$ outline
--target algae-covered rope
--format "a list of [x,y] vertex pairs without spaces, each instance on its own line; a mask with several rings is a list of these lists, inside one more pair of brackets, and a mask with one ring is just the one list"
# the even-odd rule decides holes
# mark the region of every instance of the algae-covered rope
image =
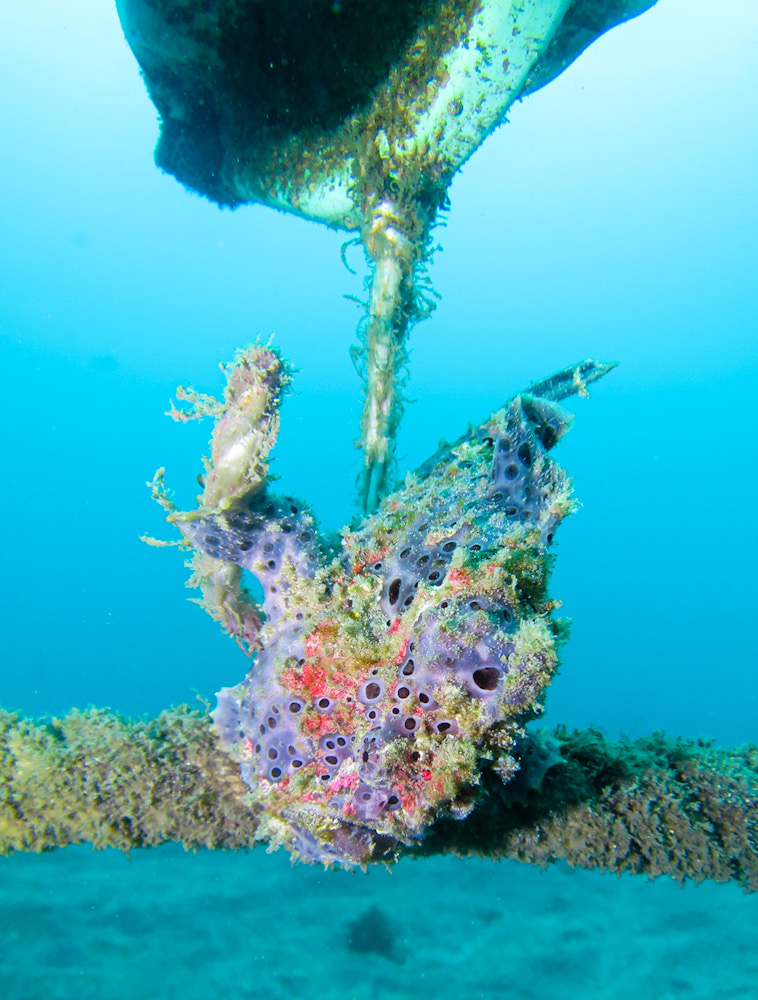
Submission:
[[[705,743],[671,738],[659,733],[639,740],[611,741],[596,730],[572,731],[560,729],[550,739],[551,751],[543,771],[518,790],[502,784],[494,773],[484,773],[476,808],[465,821],[440,820],[417,846],[397,849],[394,856],[450,853],[512,859],[542,865],[562,859],[578,867],[696,880],[735,881],[750,891],[758,888],[758,746],[723,751]],[[177,841],[187,848],[238,848],[255,844],[257,820],[245,802],[246,789],[229,757],[218,747],[208,716],[181,706],[150,721],[135,722],[103,710],[73,711],[63,718],[36,722],[0,711],[0,853],[39,851],[81,843],[125,849]]]
[[413,202],[405,205],[402,200],[372,196],[364,207],[365,217],[362,239],[372,268],[366,317],[360,329],[361,348],[353,350],[353,359],[366,384],[359,445],[363,455],[363,466],[358,483],[359,500],[363,513],[373,513],[384,496],[392,490],[397,432],[403,412],[402,388],[408,359],[407,338],[413,324],[428,315],[433,307],[433,300],[424,298],[418,279],[418,271],[427,256],[427,242],[436,206],[429,212]]

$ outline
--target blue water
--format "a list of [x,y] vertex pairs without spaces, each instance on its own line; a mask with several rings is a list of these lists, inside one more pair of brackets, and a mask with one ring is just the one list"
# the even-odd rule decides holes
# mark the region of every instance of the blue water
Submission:
[[[755,641],[758,339],[758,8],[749,0],[661,0],[656,8],[598,42],[557,81],[522,104],[457,177],[431,276],[442,298],[434,317],[413,331],[409,406],[400,435],[401,464],[409,469],[532,380],[588,355],[622,364],[576,408],[577,422],[556,455],[573,476],[583,508],[560,529],[553,592],[575,624],[548,701],[548,721],[642,735],[659,728],[733,745],[758,737]],[[0,619],[0,704],[36,716],[92,704],[147,715],[238,681],[247,668],[239,652],[188,599],[180,554],[141,545],[140,533],[169,536],[144,484],[162,464],[180,502],[190,505],[210,427],[176,425],[162,415],[178,382],[218,394],[223,381],[217,365],[258,333],[270,334],[299,371],[294,394],[285,402],[274,470],[333,527],[352,517],[361,393],[348,354],[358,314],[344,293],[359,294],[362,282],[340,264],[341,235],[261,207],[222,211],[184,190],[151,164],[158,124],[110,2],[29,0],[0,5],[0,373],[5,521]],[[5,859],[0,866],[0,997],[181,997],[234,996],[311,997],[316,975],[322,997],[404,997],[425,988],[440,996],[502,996],[506,989],[526,998],[756,997],[758,902],[732,886],[678,887],[576,872],[440,860],[356,877],[291,868],[281,855],[185,855],[169,848],[131,858],[80,850]],[[406,964],[345,951],[343,924],[373,901],[397,919]],[[423,915],[448,899],[432,926]]]

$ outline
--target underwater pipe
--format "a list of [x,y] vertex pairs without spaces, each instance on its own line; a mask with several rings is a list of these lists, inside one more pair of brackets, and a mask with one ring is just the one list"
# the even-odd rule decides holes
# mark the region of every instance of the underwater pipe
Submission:
[[[159,474],[152,489],[194,553],[190,565],[205,608],[254,660],[243,682],[220,692],[213,716],[181,706],[145,723],[94,709],[39,723],[0,710],[0,854],[84,843],[126,849],[177,840],[188,847],[247,847],[264,840],[308,862],[353,866],[442,853],[514,859],[543,865],[556,860],[608,871],[737,882],[758,889],[758,747],[727,750],[658,733],[644,739],[611,741],[597,731],[535,730],[564,630],[546,591],[553,531],[572,507],[570,483],[548,453],[572,424],[559,402],[585,388],[614,367],[587,360],[530,386],[499,412],[432,456],[371,518],[344,530],[340,549],[320,538],[314,519],[299,501],[269,492],[268,455],[276,437],[279,406],[292,374],[276,350],[256,344],[241,352],[227,371],[224,401],[182,389],[189,411],[170,410],[177,420],[208,415],[216,421],[198,507],[186,513],[173,507]],[[257,576],[265,592],[260,609],[242,585],[243,568]]]
[[[401,847],[394,854],[423,857],[441,854],[512,859],[542,866],[561,860],[578,867],[609,872],[669,876],[678,881],[735,881],[749,891],[758,890],[758,746],[723,751],[706,743],[671,738],[661,733],[639,740],[609,740],[596,730],[572,731],[560,729],[550,737],[549,759],[536,766],[542,777],[510,802],[493,774],[487,777],[478,805],[466,820],[439,819],[418,846]],[[245,787],[232,760],[222,751],[207,715],[184,706],[163,713],[155,720],[134,722],[103,710],[74,711],[62,718],[38,723],[0,710],[0,853],[48,850],[73,844],[129,849],[179,841],[186,848],[249,848],[257,843],[258,815],[244,804]]]

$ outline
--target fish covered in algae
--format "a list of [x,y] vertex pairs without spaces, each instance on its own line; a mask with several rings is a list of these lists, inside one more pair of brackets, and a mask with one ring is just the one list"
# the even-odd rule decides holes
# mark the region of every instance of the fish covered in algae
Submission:
[[[179,419],[211,415],[217,420],[198,508],[186,513],[173,508],[159,475],[154,488],[193,551],[191,583],[203,589],[203,605],[254,659],[243,681],[221,690],[212,719],[222,747],[238,764],[261,837],[306,861],[363,865],[421,839],[439,816],[465,817],[474,805],[482,767],[494,768],[506,783],[519,771],[517,747],[526,723],[542,712],[545,691],[556,670],[562,626],[547,590],[554,532],[573,506],[570,480],[548,454],[572,424],[559,402],[611,368],[589,361],[534,385],[451,446],[444,446],[363,522],[343,529],[338,542],[324,537],[306,504],[270,490],[267,459],[278,429],[278,407],[291,378],[287,363],[269,346],[253,345],[228,368],[224,402],[183,390],[191,409],[171,411]],[[254,575],[264,592],[260,608],[244,587],[244,571]]]

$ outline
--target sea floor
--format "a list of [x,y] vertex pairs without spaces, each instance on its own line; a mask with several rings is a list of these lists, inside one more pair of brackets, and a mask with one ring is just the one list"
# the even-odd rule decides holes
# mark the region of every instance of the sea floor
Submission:
[[0,997],[4,1000],[216,1000],[286,1000],[386,1000],[417,997],[447,998],[657,1000],[755,1000],[758,996],[758,895],[747,895],[733,885],[686,885],[576,871],[560,864],[544,871],[517,864],[448,859],[403,862],[391,871],[376,869],[364,874],[291,866],[285,854],[201,852],[193,855],[171,846],[130,855],[76,848],[45,855],[20,855],[0,860]]

